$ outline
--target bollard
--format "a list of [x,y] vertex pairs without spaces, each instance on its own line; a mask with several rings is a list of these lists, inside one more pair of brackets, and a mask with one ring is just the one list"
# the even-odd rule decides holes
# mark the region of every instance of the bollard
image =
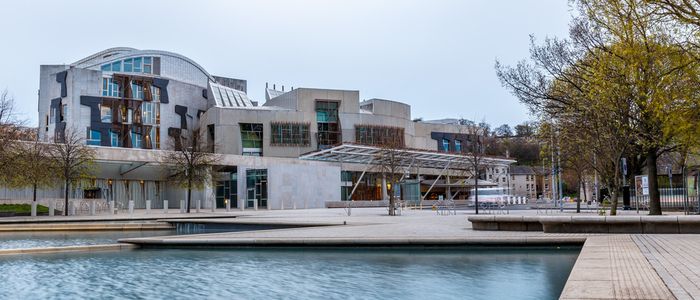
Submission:
[[89,206],[90,211],[90,215],[93,216],[96,214],[96,205],[95,200],[94,199],[90,201]]
[[283,210],[284,210],[284,200],[282,200],[280,204],[280,209]]
[[211,212],[216,212],[216,204],[215,199],[211,199],[210,201],[211,205]]
[[55,207],[55,202],[51,200],[49,202],[49,216],[54,216],[55,212],[54,213]]
[[297,209],[296,206],[296,202],[294,202],[293,205],[293,209],[296,210]]
[[201,204],[201,200],[197,200],[196,203],[196,213],[200,213]]
[[267,210],[271,210],[271,205],[268,199],[268,202],[266,206]]
[[70,209],[69,211],[71,216],[75,216],[77,213],[77,207],[76,207],[74,202],[70,201],[69,204]]
[[180,213],[185,213],[186,211],[186,207],[184,206],[186,206],[185,202],[187,201],[183,200],[180,200]]
[[226,207],[226,212],[230,212],[231,207],[231,203],[229,199],[225,199]]
[[33,201],[31,205],[31,215],[32,217],[36,217],[37,215],[37,205],[36,201]]
[[112,215],[115,213],[115,201],[111,200],[113,201],[109,201],[109,214]]
[[168,200],[163,200],[163,210],[164,214],[167,214],[168,212],[169,205]]
[[151,210],[151,200],[146,200],[146,214],[150,214]]
[[241,211],[245,210],[245,203],[244,199],[240,198],[242,199],[238,199],[238,204],[239,204],[238,206]]
[[130,216],[133,216],[134,210],[134,201],[132,200],[131,199],[128,203],[128,211]]
[[253,199],[254,206],[254,210],[257,211],[258,209],[258,203],[257,199]]

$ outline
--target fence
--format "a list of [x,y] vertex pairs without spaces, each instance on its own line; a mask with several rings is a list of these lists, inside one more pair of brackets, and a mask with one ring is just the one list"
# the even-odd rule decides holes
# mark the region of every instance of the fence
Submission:
[[[697,212],[699,207],[698,204],[698,198],[696,194],[689,194],[687,189],[683,188],[659,188],[660,196],[660,201],[662,210],[678,210],[688,212]],[[631,199],[630,204],[632,209],[647,210],[649,209],[649,195],[636,196],[637,194],[633,187],[630,192],[631,194]],[[622,204],[622,197],[618,203]]]

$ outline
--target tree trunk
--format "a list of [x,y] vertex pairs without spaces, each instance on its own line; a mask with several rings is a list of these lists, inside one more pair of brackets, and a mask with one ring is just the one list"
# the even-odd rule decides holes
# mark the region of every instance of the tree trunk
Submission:
[[657,174],[657,153],[656,149],[647,150],[646,159],[648,174],[649,201],[649,215],[661,215],[662,213],[660,201],[660,195],[658,187]]
[[192,181],[190,178],[188,181],[188,189],[186,203],[186,213],[190,213],[191,194]]
[[64,216],[68,216],[68,212],[69,194],[69,190],[70,184],[68,179],[66,179],[65,184],[64,203]]
[[37,183],[33,184],[33,202],[36,202],[37,198],[37,184],[35,184]]
[[[394,192],[390,192],[389,197],[389,216],[395,216],[395,199],[393,193]],[[393,189],[393,184],[392,187]]]
[[[576,213],[580,213],[581,201],[581,194],[585,194],[585,186],[584,186],[580,176],[579,177],[579,197],[577,197],[576,204]],[[583,193],[582,190],[582,186],[583,188]]]
[[474,191],[475,191],[474,195],[475,203],[475,214],[479,214],[478,195],[478,172],[475,172],[475,180],[474,178],[475,187]]
[[616,215],[618,202],[617,187],[617,186],[613,187],[609,187],[609,192],[611,199],[611,206],[610,215],[612,216]]

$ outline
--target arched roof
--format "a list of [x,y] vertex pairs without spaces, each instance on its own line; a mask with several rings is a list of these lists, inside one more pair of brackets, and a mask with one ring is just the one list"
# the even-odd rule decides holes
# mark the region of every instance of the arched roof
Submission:
[[71,66],[86,68],[89,68],[102,65],[102,64],[113,61],[131,57],[152,55],[163,56],[168,56],[180,59],[190,64],[198,69],[207,76],[210,81],[215,81],[214,77],[210,74],[200,65],[186,56],[172,52],[160,50],[142,50],[126,47],[117,47],[111,48],[99,52],[73,63]]

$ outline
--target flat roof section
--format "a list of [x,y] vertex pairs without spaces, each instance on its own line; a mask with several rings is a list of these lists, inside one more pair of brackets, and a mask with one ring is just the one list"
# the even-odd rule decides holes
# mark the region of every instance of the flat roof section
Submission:
[[[299,157],[303,160],[311,160],[344,163],[352,163],[378,165],[382,164],[390,154],[393,154],[391,159],[398,159],[397,164],[403,167],[413,167],[443,169],[457,169],[466,170],[471,169],[470,156],[462,154],[445,153],[413,149],[391,149],[372,146],[351,144],[345,143],[331,148],[305,154]],[[513,159],[490,157],[481,157],[482,164],[487,165],[506,165],[517,162]]]

